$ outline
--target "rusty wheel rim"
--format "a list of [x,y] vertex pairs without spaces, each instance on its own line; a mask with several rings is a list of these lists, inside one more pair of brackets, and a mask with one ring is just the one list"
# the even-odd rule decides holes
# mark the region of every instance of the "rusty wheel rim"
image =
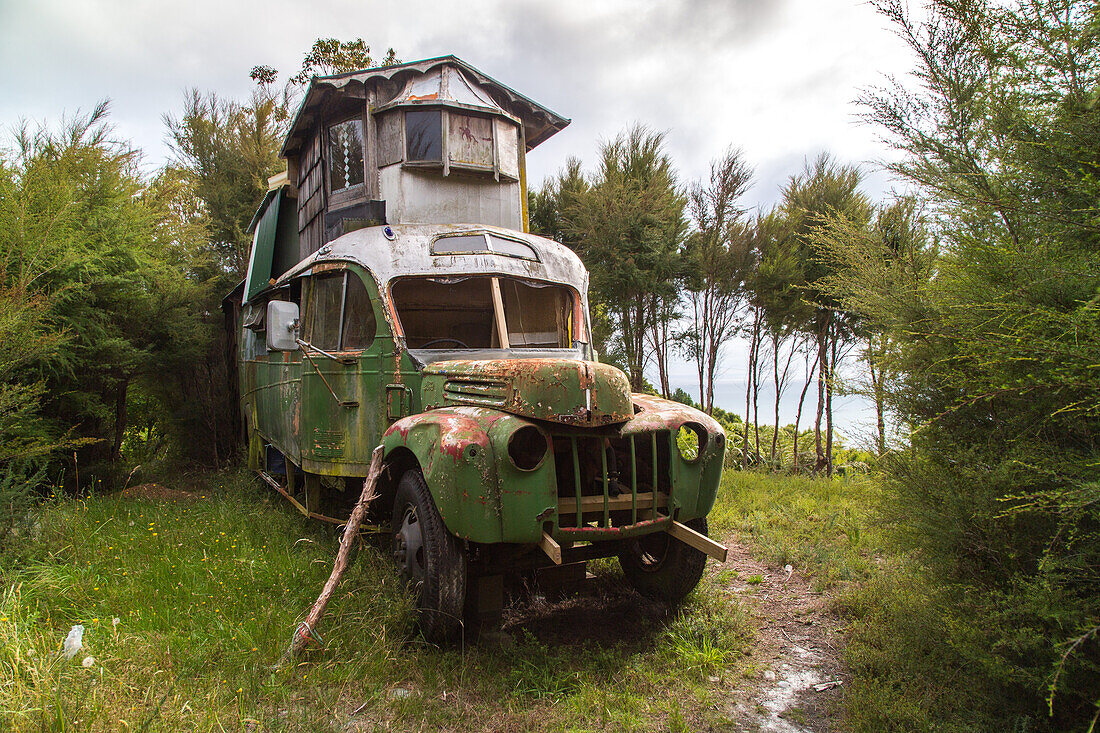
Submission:
[[645,572],[656,572],[660,570],[669,552],[670,538],[666,533],[656,533],[637,540],[636,551],[640,569]]
[[399,568],[402,579],[412,584],[420,584],[426,579],[427,571],[421,526],[415,507],[410,506],[405,509],[400,528],[395,534],[395,543],[394,556]]

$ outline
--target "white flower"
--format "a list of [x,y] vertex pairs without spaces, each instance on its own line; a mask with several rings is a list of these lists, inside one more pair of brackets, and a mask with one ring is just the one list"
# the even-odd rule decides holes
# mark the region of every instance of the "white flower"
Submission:
[[82,661],[82,666],[85,668],[90,668],[94,665],[95,661],[92,656],[86,656]]

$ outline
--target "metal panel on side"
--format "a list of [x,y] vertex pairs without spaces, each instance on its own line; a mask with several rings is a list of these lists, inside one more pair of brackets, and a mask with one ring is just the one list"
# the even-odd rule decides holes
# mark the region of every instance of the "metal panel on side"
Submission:
[[272,265],[278,227],[278,216],[282,195],[273,195],[266,198],[267,207],[260,216],[255,232],[245,284],[243,302],[248,301],[267,287],[272,276]]

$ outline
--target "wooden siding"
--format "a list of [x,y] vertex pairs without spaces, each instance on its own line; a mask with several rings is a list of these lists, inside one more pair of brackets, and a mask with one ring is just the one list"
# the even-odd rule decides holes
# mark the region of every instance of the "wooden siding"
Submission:
[[298,167],[300,172],[298,183],[298,225],[300,241],[300,255],[303,259],[318,250],[324,242],[323,217],[325,192],[324,181],[324,171],[320,130],[319,125],[313,132],[310,142],[301,149]]

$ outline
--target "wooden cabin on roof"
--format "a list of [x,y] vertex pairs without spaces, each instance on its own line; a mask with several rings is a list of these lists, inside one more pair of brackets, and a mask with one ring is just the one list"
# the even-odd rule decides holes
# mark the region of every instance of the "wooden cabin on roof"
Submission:
[[527,231],[525,153],[568,125],[570,121],[525,97],[454,56],[447,56],[312,79],[287,135],[281,154],[287,161],[287,173],[272,178],[271,188],[252,222],[255,234],[245,300],[293,265],[337,237],[365,226],[414,223],[491,225]]

